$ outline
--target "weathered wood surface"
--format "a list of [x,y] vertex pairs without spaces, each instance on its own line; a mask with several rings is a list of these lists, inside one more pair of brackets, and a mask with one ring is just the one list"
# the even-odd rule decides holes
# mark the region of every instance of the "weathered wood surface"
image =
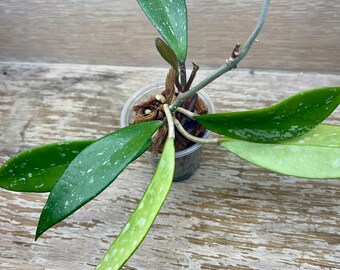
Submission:
[[[282,269],[339,269],[340,255],[340,184],[339,180],[311,180],[279,175],[254,166],[215,146],[206,146],[201,167],[193,177],[186,181],[174,184],[167,200],[153,227],[138,251],[127,264],[126,269],[259,269],[263,270]],[[167,70],[161,69],[98,66],[18,64],[1,63],[0,68],[0,165],[12,155],[28,147],[59,140],[83,138],[97,138],[118,128],[120,112],[125,101],[135,90],[155,80],[163,79]],[[0,269],[93,269],[116,236],[139,200],[153,171],[144,157],[129,166],[113,184],[93,201],[58,225],[47,232],[36,243],[34,239],[35,227],[48,194],[26,194],[0,190]],[[223,76],[206,89],[215,103],[218,111],[247,109],[269,105],[295,92],[314,87],[340,84],[340,76],[314,73],[275,72],[251,70],[237,70]],[[340,112],[338,108],[329,121],[340,125]],[[209,74],[210,70],[201,70],[197,81]]]
[[[99,0],[74,1],[64,0],[29,0],[23,1],[1,0],[0,5],[0,61],[24,61],[99,64],[137,66],[165,66],[164,62],[159,56],[154,45],[154,39],[159,35],[146,18],[135,0]],[[312,70],[326,72],[340,72],[340,32],[339,21],[340,0],[316,1],[297,0],[295,1],[272,1],[267,21],[259,38],[260,42],[252,49],[251,56],[243,62],[242,67],[297,70]],[[255,24],[262,0],[242,0],[238,1],[220,0],[188,0],[189,28],[189,61],[193,61],[203,67],[216,67],[228,56],[237,42],[244,42]]]

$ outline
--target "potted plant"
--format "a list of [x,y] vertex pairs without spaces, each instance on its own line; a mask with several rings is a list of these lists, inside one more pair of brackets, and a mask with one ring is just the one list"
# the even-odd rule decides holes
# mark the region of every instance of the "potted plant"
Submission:
[[[246,55],[261,29],[268,10],[269,0],[264,0],[259,19],[254,30],[242,47],[238,43],[233,49],[225,64],[210,76],[193,87],[191,85],[199,66],[194,65],[191,75],[187,81],[185,64],[187,48],[187,20],[185,0],[157,1],[137,0],[139,4],[165,41],[156,38],[156,46],[161,55],[171,66],[163,91],[134,106],[136,114],[132,123],[98,140],[76,141],[68,141],[40,146],[26,150],[11,158],[0,168],[0,187],[14,191],[33,192],[51,192],[41,214],[36,233],[36,239],[47,230],[70,215],[95,197],[114,181],[127,165],[136,159],[151,147],[157,156],[161,151],[158,163],[151,181],[138,205],[123,229],[98,265],[96,269],[119,269],[129,258],[137,248],[146,235],[158,213],[171,187],[175,169],[175,146],[177,137],[185,138],[185,146],[192,144],[216,144],[257,165],[284,174],[312,178],[340,178],[340,126],[320,124],[340,105],[340,87],[329,87],[311,90],[299,93],[275,105],[263,109],[239,112],[213,113],[205,111],[205,105],[197,94],[204,87],[223,74],[236,68],[238,64]],[[221,135],[217,138],[203,138],[204,128]]]
[[[167,80],[166,84],[160,81],[146,86],[140,89],[131,96],[125,104],[122,111],[120,121],[121,127],[126,127],[136,122],[145,121],[157,118],[162,119],[162,108],[163,104],[161,100],[166,97],[159,93],[164,93],[165,96],[175,90],[174,84],[168,80]],[[182,136],[178,131],[177,133],[175,143],[176,156],[175,161],[175,168],[173,181],[181,181],[187,179],[195,173],[199,166],[202,150],[202,145],[191,141]],[[166,139],[167,128],[165,124],[155,137],[151,149],[152,150],[146,152],[150,162],[155,169],[161,156],[161,151]],[[206,92],[202,90],[196,97],[200,99],[196,104],[196,109],[204,113],[208,112],[214,114],[215,110],[214,104]],[[203,138],[208,138],[210,134],[209,130],[204,129],[189,118],[182,118],[181,121],[185,123],[185,126],[189,129],[191,133],[196,133]],[[168,77],[172,74],[172,70],[169,71]],[[159,106],[161,110],[157,110]],[[193,101],[192,106],[195,104]]]

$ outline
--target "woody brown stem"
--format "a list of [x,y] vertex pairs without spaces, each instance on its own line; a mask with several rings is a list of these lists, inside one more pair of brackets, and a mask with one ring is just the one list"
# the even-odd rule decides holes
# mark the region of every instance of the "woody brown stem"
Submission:
[[[180,70],[180,75],[181,81],[180,83],[183,88],[186,83],[186,68],[184,62],[182,65],[181,63]],[[180,91],[182,90],[180,89],[179,89]]]
[[192,65],[193,63],[193,69],[190,76],[188,81],[184,87],[183,91],[181,92],[187,92],[190,88],[193,81],[196,76],[197,71],[199,70],[199,66],[197,65],[193,62]]

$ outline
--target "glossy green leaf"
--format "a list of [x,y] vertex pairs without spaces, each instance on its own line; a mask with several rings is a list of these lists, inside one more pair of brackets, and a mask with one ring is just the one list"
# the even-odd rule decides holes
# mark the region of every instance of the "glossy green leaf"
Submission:
[[153,177],[146,191],[134,212],[129,219],[125,226],[107,252],[96,269],[98,270],[111,269],[120,269],[135,251],[143,240],[152,225],[166,198],[171,186],[173,178],[175,165],[175,158],[174,139],[168,138],[166,142],[160,159]]
[[272,171],[294,176],[310,178],[340,178],[340,126],[330,125],[319,125],[318,127],[298,138],[275,144],[266,144],[256,143],[229,138],[225,138],[219,144],[244,159],[261,167],[268,169]]
[[137,1],[148,18],[154,26],[159,32],[167,43],[175,53],[179,62],[184,65],[186,59],[188,42],[187,33],[187,13],[186,4],[185,0],[156,0],[152,1],[148,0],[137,0]]
[[91,140],[87,140],[85,141],[68,141],[48,144],[28,149],[14,156],[4,163],[0,169],[0,187],[3,188],[14,191],[29,192],[50,192],[55,185],[72,160],[85,148],[95,141]]
[[151,144],[151,137],[154,133],[163,123],[159,121],[150,121],[128,126],[110,134],[98,140],[82,151],[71,163],[51,192],[45,206],[42,211],[36,233],[36,239],[45,231],[74,212],[101,192],[117,177],[126,166],[141,155]]
[[294,138],[302,135],[314,128],[330,115],[337,107],[340,103],[340,87],[327,87],[303,92],[295,95],[273,106],[262,109],[249,111],[202,115],[195,118],[201,125],[214,132],[234,138],[244,140],[256,142],[267,143],[281,141]]
[[155,40],[155,44],[157,49],[160,54],[173,68],[176,72],[178,74],[179,67],[178,66],[178,62],[176,56],[174,52],[162,39],[158,38]]

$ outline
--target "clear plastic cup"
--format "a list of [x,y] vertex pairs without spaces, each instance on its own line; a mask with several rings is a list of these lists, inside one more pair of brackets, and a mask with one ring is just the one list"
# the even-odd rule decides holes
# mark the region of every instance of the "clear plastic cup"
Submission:
[[[202,149],[202,145],[197,143],[185,149],[176,153],[176,161],[175,166],[174,181],[181,181],[186,179],[193,175],[199,167],[201,156]],[[135,114],[132,107],[146,100],[150,97],[161,93],[164,89],[164,82],[155,82],[151,84],[140,89],[133,94],[128,100],[125,104],[122,111],[120,121],[120,126],[125,127],[133,123]],[[198,94],[206,104],[209,113],[215,113],[215,108],[210,98],[205,91],[201,90],[198,93]],[[154,158],[148,150],[145,154],[149,159],[150,163],[155,169],[160,157],[160,153]],[[207,138],[211,133],[207,130],[202,138]]]

